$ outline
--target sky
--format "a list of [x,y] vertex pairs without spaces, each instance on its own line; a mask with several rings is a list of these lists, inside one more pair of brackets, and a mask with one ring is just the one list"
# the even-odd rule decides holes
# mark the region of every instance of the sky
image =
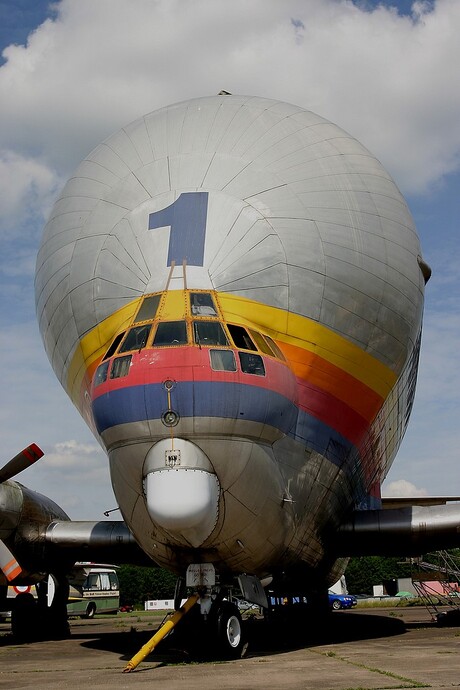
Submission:
[[411,1],[405,0],[193,0],[63,0],[52,4],[39,0],[0,0],[0,360],[3,370],[0,403],[1,465],[32,441],[42,446],[46,456],[17,480],[57,501],[73,519],[101,519],[104,511],[116,508],[105,455],[56,380],[43,349],[36,323],[33,286],[36,255],[46,218],[67,177],[93,147],[131,121],[164,105],[196,97],[216,94],[221,90],[278,99],[304,106],[344,128],[372,151],[395,179],[414,216],[425,259],[434,271],[427,288],[419,379],[413,413],[406,436],[383,488],[386,495],[460,495],[460,356],[460,290],[457,271],[460,258],[460,81],[460,2],[456,0]]

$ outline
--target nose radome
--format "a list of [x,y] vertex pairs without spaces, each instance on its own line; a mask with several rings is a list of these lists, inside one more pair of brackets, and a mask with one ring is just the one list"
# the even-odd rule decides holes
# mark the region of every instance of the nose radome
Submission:
[[217,521],[219,505],[220,485],[209,460],[202,450],[192,443],[183,439],[165,439],[154,445],[147,454],[144,464],[144,488],[148,513],[153,521],[185,545],[200,546],[211,533]]

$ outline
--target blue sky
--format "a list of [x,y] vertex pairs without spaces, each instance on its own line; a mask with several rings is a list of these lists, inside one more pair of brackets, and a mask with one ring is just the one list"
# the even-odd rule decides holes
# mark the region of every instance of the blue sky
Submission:
[[45,219],[62,185],[85,154],[112,132],[145,113],[172,102],[220,91],[260,95],[296,103],[332,120],[358,138],[382,161],[404,194],[416,221],[425,260],[432,266],[433,276],[427,287],[423,342],[416,401],[408,432],[385,485],[387,493],[460,494],[459,459],[460,325],[458,267],[460,256],[460,91],[458,87],[460,4],[457,0],[439,0],[435,2],[322,0],[194,0],[193,4],[184,0],[62,0],[53,6],[41,0],[0,1],[0,281],[2,293],[1,306],[0,354],[4,372],[0,408],[0,430],[4,461],[33,440],[46,450],[45,458],[19,478],[27,485],[51,496],[75,518],[100,518],[102,511],[115,506],[105,456],[58,384],[43,351],[35,319],[33,284],[35,257]]

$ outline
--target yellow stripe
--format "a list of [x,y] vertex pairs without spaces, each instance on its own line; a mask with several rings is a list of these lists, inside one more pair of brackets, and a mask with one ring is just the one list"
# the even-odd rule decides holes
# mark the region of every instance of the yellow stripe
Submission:
[[[224,320],[252,327],[258,327],[281,343],[287,343],[313,353],[341,369],[376,392],[385,399],[396,381],[396,375],[391,369],[350,341],[315,321],[293,313],[227,293],[218,293],[218,300]],[[83,337],[73,356],[67,379],[67,390],[75,404],[79,407],[81,386],[87,370],[94,362],[102,357],[116,333],[130,325],[139,306],[142,298],[138,298],[115,312]],[[168,318],[184,318],[186,291],[169,291],[163,304],[161,317],[166,319],[165,308]]]
[[67,392],[74,403],[79,407],[81,385],[87,370],[95,360],[102,358],[112,340],[117,333],[130,325],[139,306],[142,298],[138,298],[115,312],[100,323],[82,338],[72,358],[67,377]]
[[397,379],[396,373],[356,345],[319,323],[305,317],[227,293],[219,293],[218,297],[225,321],[233,321],[250,326],[257,326],[276,340],[300,347],[315,354],[338,367],[369,387],[385,399]]

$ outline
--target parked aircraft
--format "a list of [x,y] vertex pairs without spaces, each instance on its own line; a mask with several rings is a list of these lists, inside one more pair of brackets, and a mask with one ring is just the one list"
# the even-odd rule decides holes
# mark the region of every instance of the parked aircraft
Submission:
[[[239,610],[222,599],[237,580],[246,600],[266,607],[265,585],[307,596],[308,600],[327,602],[327,587],[343,574],[348,556],[359,553],[406,554],[459,543],[460,507],[435,498],[430,503],[382,508],[380,489],[404,435],[414,399],[420,344],[424,288],[431,271],[423,259],[412,217],[393,180],[370,152],[339,127],[300,107],[263,98],[223,94],[167,106],[134,122],[106,140],[86,157],[64,188],[51,213],[38,254],[36,276],[37,313],[44,344],[56,376],[108,454],[112,484],[125,522],[73,523],[56,507],[44,510],[47,501],[10,482],[3,504],[4,575],[11,575],[4,559],[13,557],[28,574],[57,571],[61,582],[68,563],[95,548],[98,560],[126,561],[136,547],[155,564],[171,569],[201,592],[200,606],[230,652],[239,653]],[[17,504],[20,494],[41,511],[32,540]],[[116,549],[100,555],[111,539]]]

